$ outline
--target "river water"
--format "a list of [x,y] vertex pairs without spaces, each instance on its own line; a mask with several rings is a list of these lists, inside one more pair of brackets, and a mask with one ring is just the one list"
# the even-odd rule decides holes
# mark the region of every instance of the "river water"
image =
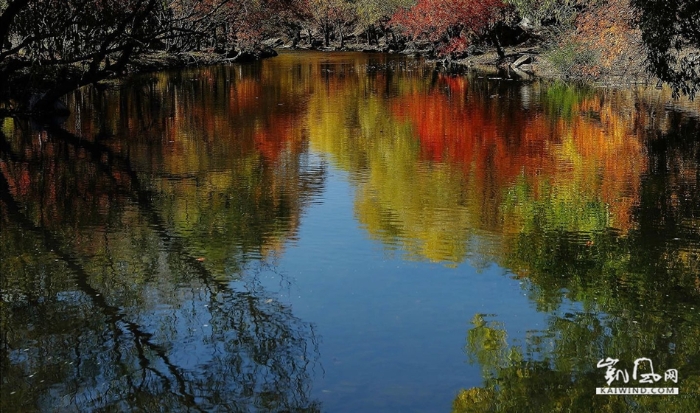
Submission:
[[[48,411],[497,412],[577,411],[699,412],[700,401],[700,103],[673,101],[669,93],[646,88],[600,89],[474,73],[457,76],[441,74],[414,58],[381,54],[288,52],[254,64],[210,67],[141,75],[117,89],[84,88],[66,98],[72,113],[64,122],[45,124],[7,118],[0,125],[1,411],[6,412]],[[596,388],[678,388],[678,396],[596,396]]]

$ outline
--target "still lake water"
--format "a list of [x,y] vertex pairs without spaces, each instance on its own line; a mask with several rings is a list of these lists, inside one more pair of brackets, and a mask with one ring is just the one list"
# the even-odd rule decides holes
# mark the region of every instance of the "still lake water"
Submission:
[[[72,114],[61,126],[45,126],[4,118],[0,131],[0,243],[2,355],[0,411],[53,411],[497,412],[699,412],[700,401],[700,104],[673,102],[664,91],[585,89],[565,85],[439,74],[413,58],[377,54],[290,52],[255,64],[200,68],[138,76],[120,90],[83,89],[67,98]],[[635,359],[649,358],[660,378],[653,387],[679,387],[678,396],[595,396],[596,388],[607,384],[599,359],[619,358],[616,387],[650,387],[638,382],[650,363],[644,360],[636,380],[632,377]],[[677,384],[663,376],[670,368],[678,371]]]

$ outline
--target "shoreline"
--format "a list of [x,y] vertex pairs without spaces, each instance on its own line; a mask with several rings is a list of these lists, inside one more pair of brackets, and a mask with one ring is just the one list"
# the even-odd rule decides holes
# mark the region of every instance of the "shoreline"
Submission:
[[326,48],[294,47],[274,43],[266,46],[261,53],[232,57],[213,52],[188,52],[174,53],[158,52],[144,55],[129,63],[126,75],[105,80],[101,83],[119,83],[133,75],[172,69],[234,63],[248,63],[277,56],[277,50],[302,51],[315,51],[327,53],[344,52],[402,54],[424,57],[427,62],[448,73],[458,74],[468,70],[475,70],[482,73],[524,80],[559,80],[594,87],[631,87],[637,85],[653,85],[659,81],[641,68],[614,68],[607,73],[599,75],[575,76],[558,71],[546,56],[547,51],[540,45],[512,46],[505,48],[505,59],[499,59],[495,49],[489,49],[484,52],[457,59],[443,58],[431,58],[427,50],[419,49],[392,50],[383,45],[368,45],[357,43],[351,43],[342,48],[330,46]]
[[130,75],[179,68],[205,66],[220,64],[235,63],[244,63],[257,61],[277,56],[277,52],[272,48],[267,47],[253,53],[240,53],[234,56],[207,51],[169,53],[164,51],[146,54],[135,59],[127,64],[127,77]]
[[[541,44],[535,44],[505,47],[505,58],[499,58],[495,49],[490,49],[458,59],[445,58],[441,59],[433,58],[427,49],[421,49],[419,45],[399,51],[390,49],[385,44],[369,45],[358,43],[348,43],[342,48],[332,46],[327,48],[293,47],[276,39],[263,42],[264,47],[254,53],[239,53],[234,56],[207,51],[170,53],[162,51],[142,55],[129,62],[123,72],[112,77],[98,81],[96,85],[102,88],[117,88],[128,82],[130,78],[136,75],[176,69],[235,63],[248,63],[278,56],[277,50],[294,51],[315,51],[324,53],[343,52],[402,54],[423,58],[437,70],[456,75],[470,71],[474,71],[497,78],[526,81],[562,81],[580,86],[614,88],[629,88],[641,85],[652,86],[658,81],[645,72],[623,70],[603,76],[571,76],[558,72],[546,57],[547,52]],[[0,117],[18,115],[23,112],[0,108]]]
[[[507,47],[505,59],[501,60],[494,49],[460,59],[450,60],[431,59],[424,50],[408,49],[401,51],[387,51],[385,47],[350,43],[343,49],[332,47],[327,48],[291,47],[283,45],[267,46],[276,53],[258,59],[236,60],[211,52],[191,52],[181,53],[174,57],[163,53],[146,55],[134,62],[130,69],[134,70],[125,76],[104,81],[116,87],[126,81],[130,76],[149,72],[173,69],[221,64],[240,63],[248,63],[276,56],[278,51],[313,51],[325,53],[342,52],[402,54],[422,57],[437,70],[450,74],[458,75],[473,71],[488,77],[529,82],[562,82],[569,85],[587,88],[599,88],[645,94],[650,93],[646,99],[663,99],[666,107],[700,116],[700,100],[694,102],[685,96],[673,97],[669,85],[658,86],[658,80],[645,72],[623,68],[616,72],[594,77],[578,77],[568,76],[556,71],[546,57],[547,51],[540,45]],[[510,65],[524,55],[530,55],[530,61],[514,68]]]

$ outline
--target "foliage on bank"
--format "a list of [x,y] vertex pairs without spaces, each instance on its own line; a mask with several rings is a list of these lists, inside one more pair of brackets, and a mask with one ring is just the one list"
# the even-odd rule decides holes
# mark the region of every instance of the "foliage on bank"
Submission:
[[481,54],[490,49],[498,51],[498,63],[507,64],[520,56],[515,53],[507,54],[508,47],[525,45],[535,51],[533,60],[550,64],[555,72],[567,77],[594,79],[612,75],[640,77],[645,66],[651,75],[671,85],[676,93],[694,96],[700,86],[700,35],[697,23],[700,19],[700,0],[659,1],[655,0],[486,0],[256,0],[118,0],[0,0],[0,87],[5,107],[30,111],[56,111],[55,100],[73,89],[125,74],[131,62],[146,54],[156,52],[172,54],[196,51],[215,53],[232,60],[261,58],[265,45],[299,47],[343,49],[352,44],[355,48],[388,51],[420,52],[436,58],[455,59]]

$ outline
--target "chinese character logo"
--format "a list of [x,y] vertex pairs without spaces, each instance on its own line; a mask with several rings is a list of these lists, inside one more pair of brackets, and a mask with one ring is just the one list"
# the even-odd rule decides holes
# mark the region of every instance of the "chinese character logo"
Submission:
[[[642,356],[634,361],[632,373],[632,380],[640,384],[653,384],[662,381],[662,375],[655,372],[653,363],[651,359]],[[630,382],[630,376],[627,369],[618,368],[619,359],[614,359],[609,357],[604,359],[599,360],[597,364],[597,368],[605,368],[605,379],[609,387],[614,381],[620,381],[626,384]],[[666,382],[678,383],[678,371],[675,369],[669,369],[664,372],[663,379]]]

